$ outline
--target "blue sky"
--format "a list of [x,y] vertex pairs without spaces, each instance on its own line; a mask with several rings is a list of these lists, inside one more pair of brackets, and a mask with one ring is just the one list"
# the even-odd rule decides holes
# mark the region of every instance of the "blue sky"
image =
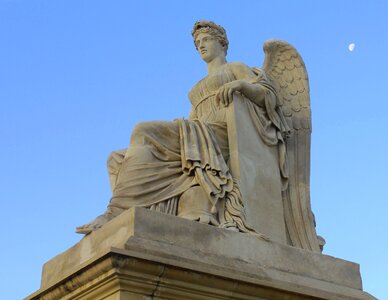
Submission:
[[[127,147],[133,126],[143,120],[169,120],[188,115],[190,108],[187,94],[191,87],[206,74],[206,67],[196,53],[190,33],[193,23],[200,19],[212,20],[226,27],[230,43],[228,61],[242,61],[251,66],[261,66],[263,59],[262,44],[268,38],[278,38],[290,42],[298,49],[305,61],[309,73],[313,116],[313,131],[311,173],[311,196],[319,233],[326,238],[325,254],[360,263],[364,289],[380,299],[388,299],[387,278],[388,223],[386,216],[388,210],[387,175],[388,121],[386,115],[388,109],[386,89],[388,78],[388,3],[383,1],[249,1],[147,1],[49,0],[0,0],[0,135],[1,139],[0,156],[2,170],[0,174],[2,215],[0,219],[1,261],[0,280],[4,286],[0,291],[0,299],[21,299],[39,288],[42,264],[80,240],[81,236],[74,233],[74,228],[88,221],[104,211],[110,197],[106,160],[110,151]],[[356,46],[351,53],[347,47],[352,41]]]

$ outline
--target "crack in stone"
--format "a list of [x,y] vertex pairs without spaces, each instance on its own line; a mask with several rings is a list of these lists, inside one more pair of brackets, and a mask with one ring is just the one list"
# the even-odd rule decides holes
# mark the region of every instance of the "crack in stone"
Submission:
[[166,269],[166,266],[163,266],[163,268],[159,276],[158,277],[158,282],[156,284],[155,288],[152,293],[149,297],[148,300],[153,300],[155,296],[155,294],[160,284],[161,280],[161,279],[163,276]]

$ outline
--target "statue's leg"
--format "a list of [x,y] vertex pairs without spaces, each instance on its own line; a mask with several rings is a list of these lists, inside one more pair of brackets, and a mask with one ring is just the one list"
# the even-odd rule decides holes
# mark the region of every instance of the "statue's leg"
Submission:
[[114,151],[109,155],[107,163],[108,170],[110,182],[111,189],[113,193],[117,180],[118,174],[125,156],[127,149],[120,149],[122,150]]
[[227,126],[225,122],[218,122],[214,121],[216,122],[207,122],[207,124],[212,130],[216,138],[218,147],[219,147],[222,153],[222,155],[226,163],[229,159],[229,146],[228,137]]
[[[177,196],[190,186],[192,180],[182,175],[180,148],[179,128],[176,122],[153,121],[140,123],[133,129],[130,144],[128,149],[116,151],[112,152],[108,160],[108,170],[110,178],[110,183],[112,191],[112,197],[108,207],[107,211],[88,224],[78,227],[76,232],[86,234],[96,230],[128,208],[136,206],[147,207],[160,211],[176,215],[177,201]],[[158,205],[164,201],[165,203]]]
[[[76,228],[76,232],[82,234],[88,234],[96,230],[119,214],[125,210],[115,207],[109,207],[106,212],[96,218],[91,222],[87,224],[80,226]],[[115,187],[117,181],[117,177],[123,161],[126,153],[128,149],[120,149],[122,150],[113,151],[109,156],[107,162],[108,171],[109,175],[111,190],[113,191]]]
[[100,228],[105,224],[120,214],[125,210],[120,208],[115,207],[111,207],[109,206],[107,210],[101,215],[96,218],[91,222],[87,224],[80,226],[76,228],[76,233],[84,234],[88,234]]
[[176,216],[177,215],[178,205],[180,197],[181,196],[173,196],[175,197],[150,205],[152,206],[145,207],[151,210],[168,214]]
[[179,200],[177,216],[183,218],[198,221],[207,224],[211,224],[216,226],[220,225],[217,219],[217,213],[212,213],[211,211],[212,205],[207,196],[205,192],[201,186],[197,185],[190,188],[182,194]]
[[[172,215],[176,215],[179,195],[173,196],[169,199],[148,205],[135,204],[124,200],[119,202],[115,197],[126,193],[134,195],[136,192],[134,188],[123,193],[122,187],[134,187],[133,178],[138,181],[136,182],[143,187],[140,192],[140,198],[142,193],[147,195],[147,184],[157,186],[159,183],[154,174],[161,174],[161,177],[167,178],[171,175],[165,172],[171,169],[170,161],[180,161],[180,147],[178,126],[176,122],[156,121],[149,122],[140,122],[133,130],[129,148],[125,152],[123,157],[121,153],[113,155],[111,160],[113,175],[111,178],[114,182],[112,190],[114,200],[110,202],[110,207],[117,206],[128,208],[125,206],[138,205],[143,206],[152,210]],[[124,167],[117,169],[116,164],[117,159],[124,163]],[[137,171],[130,171],[131,167],[127,168],[128,164],[132,166],[137,165],[138,167]],[[153,168],[153,166],[159,168],[160,164],[165,164],[162,170]],[[143,180],[139,179],[141,177],[147,177]],[[115,189],[116,185],[119,188]],[[181,172],[180,166],[179,171]]]
[[175,196],[173,187],[179,184],[182,180],[178,180],[182,174],[180,151],[179,128],[177,122],[153,121],[140,123],[133,129],[129,147],[125,153],[124,158],[120,157],[121,163],[117,171],[115,167],[115,158],[112,158],[113,169],[111,181],[114,181],[110,206],[125,208],[129,208],[135,206],[147,207],[158,202]]
[[[198,184],[191,187],[182,194],[179,200],[177,216],[186,219],[198,221],[202,223],[220,226],[218,212],[224,200],[220,199],[215,210],[208,191],[206,191],[199,181]],[[218,147],[221,151],[225,163],[229,156],[227,131],[226,123],[221,120],[212,120],[206,122],[207,127],[216,140],[216,144],[212,147]],[[206,173],[206,171],[196,168],[195,173],[197,171]]]
[[[219,227],[233,231],[237,231],[253,233],[255,231],[247,224],[244,205],[238,183],[234,178],[233,189],[226,193],[225,197],[217,204]],[[230,155],[229,140],[228,135],[227,124],[221,120],[216,119],[207,123],[214,133],[217,140],[217,143],[222,153],[225,162],[229,165]],[[231,174],[233,176],[232,171]]]

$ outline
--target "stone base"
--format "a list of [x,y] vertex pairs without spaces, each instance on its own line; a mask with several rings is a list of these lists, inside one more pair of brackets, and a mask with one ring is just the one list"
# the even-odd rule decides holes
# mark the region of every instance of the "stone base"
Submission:
[[362,290],[359,268],[357,264],[332,257],[295,248],[262,239],[253,235],[238,233],[140,208],[132,208],[113,220],[97,231],[87,236],[74,246],[46,263],[43,268],[41,289],[25,299],[33,300],[42,299],[94,299],[124,300],[131,299],[254,299],[376,299]]

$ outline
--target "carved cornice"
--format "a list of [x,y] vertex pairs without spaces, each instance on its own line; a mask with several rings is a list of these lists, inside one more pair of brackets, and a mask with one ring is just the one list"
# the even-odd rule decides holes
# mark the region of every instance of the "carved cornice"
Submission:
[[[27,299],[31,300],[78,299],[87,300],[106,299],[110,296],[115,295],[128,296],[120,299],[132,299],[130,295],[140,295],[165,299],[205,300],[209,299],[240,299],[244,300],[271,299],[311,299],[355,299],[373,299],[361,291],[348,289],[347,296],[334,290],[330,291],[317,290],[312,288],[302,287],[297,293],[295,287],[286,284],[277,288],[252,280],[248,281],[242,277],[240,281],[225,273],[223,277],[150,260],[143,259],[112,251],[99,259],[49,288],[39,291]],[[337,286],[340,290],[344,287]]]

